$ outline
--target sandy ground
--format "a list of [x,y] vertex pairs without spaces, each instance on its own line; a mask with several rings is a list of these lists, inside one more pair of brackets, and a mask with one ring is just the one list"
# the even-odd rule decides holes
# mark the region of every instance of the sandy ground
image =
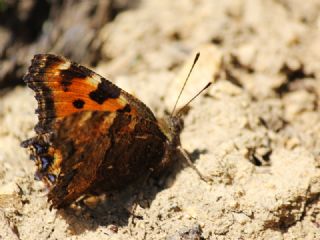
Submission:
[[142,217],[131,223],[128,214],[123,208],[129,203],[123,199],[130,199],[130,193],[125,192],[84,211],[79,209],[49,210],[43,185],[33,180],[34,167],[24,150],[19,147],[20,141],[33,135],[33,127],[37,120],[34,111],[36,104],[31,90],[19,86],[1,97],[0,106],[0,239],[20,239],[24,240],[45,239],[222,239],[320,239],[320,124],[319,104],[320,88],[320,16],[320,3],[316,1],[281,0],[273,1],[254,0],[232,1],[170,1],[144,0],[135,9],[121,13],[114,21],[106,25],[98,37],[105,41],[101,54],[111,61],[100,62],[96,70],[139,98],[152,108],[159,117],[165,110],[170,111],[196,52],[200,51],[201,57],[181,99],[181,105],[189,99],[209,81],[216,82],[207,92],[194,101],[185,119],[185,128],[182,134],[182,145],[191,155],[197,168],[211,179],[210,183],[203,182],[192,169],[186,166],[163,179],[150,180],[144,188],[136,213]]

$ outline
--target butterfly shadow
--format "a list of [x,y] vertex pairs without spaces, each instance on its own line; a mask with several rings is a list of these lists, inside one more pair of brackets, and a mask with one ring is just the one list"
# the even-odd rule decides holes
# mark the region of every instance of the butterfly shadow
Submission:
[[[122,227],[123,226],[128,226],[133,217],[135,222],[136,222],[143,218],[143,216],[136,216],[134,212],[134,207],[137,203],[140,207],[148,209],[157,194],[165,189],[170,188],[174,182],[178,173],[188,166],[184,158],[183,154],[177,154],[171,167],[157,176],[151,176],[143,183],[139,182],[126,188],[125,190],[114,192],[108,195],[93,196],[84,198],[66,209],[58,210],[58,214],[64,218],[68,224],[69,231],[74,235],[78,235],[86,231],[95,231],[100,226],[104,226],[112,228],[112,226]],[[207,150],[195,150],[189,154],[190,158],[193,162],[199,158]]]

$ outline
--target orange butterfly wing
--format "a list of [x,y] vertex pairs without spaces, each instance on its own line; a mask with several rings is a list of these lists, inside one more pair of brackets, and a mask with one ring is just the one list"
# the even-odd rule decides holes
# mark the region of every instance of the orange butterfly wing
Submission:
[[36,94],[36,98],[38,102],[38,108],[36,112],[39,114],[39,122],[35,129],[37,133],[49,132],[55,122],[54,121],[77,112],[89,110],[94,111],[105,111],[110,112],[123,111],[133,115],[139,114],[145,116],[148,120],[155,121],[155,118],[151,110],[140,101],[124,91],[106,79],[87,68],[72,62],[60,56],[49,54],[40,54],[34,56],[32,63],[27,74],[25,75],[24,80],[30,88],[34,90]]

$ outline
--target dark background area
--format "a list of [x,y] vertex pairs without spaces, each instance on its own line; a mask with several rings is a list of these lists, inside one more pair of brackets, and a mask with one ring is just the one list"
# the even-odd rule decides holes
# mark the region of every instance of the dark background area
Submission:
[[0,89],[14,86],[18,84],[22,84],[22,77],[32,56],[37,53],[47,53],[52,52],[63,55],[76,61],[89,65],[94,66],[101,60],[100,49],[102,43],[98,36],[101,29],[105,24],[111,21],[121,12],[134,7],[138,4],[138,1],[118,0],[103,0],[83,1],[69,0],[65,1],[59,0],[0,0]]

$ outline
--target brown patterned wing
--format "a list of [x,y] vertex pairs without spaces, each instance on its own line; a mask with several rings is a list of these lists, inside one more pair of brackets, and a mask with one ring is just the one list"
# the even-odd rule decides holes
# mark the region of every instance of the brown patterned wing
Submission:
[[35,160],[37,167],[36,178],[44,181],[50,189],[49,197],[54,207],[61,207],[67,205],[89,191],[100,188],[106,190],[122,188],[140,175],[154,167],[156,163],[160,161],[163,154],[166,137],[162,134],[150,109],[137,99],[119,88],[101,76],[86,68],[62,57],[50,54],[40,54],[34,56],[32,63],[24,79],[28,86],[35,91],[38,107],[37,111],[39,122],[35,128],[37,136],[22,142],[22,146],[31,150],[30,158]]
[[60,161],[55,160],[51,162],[45,174],[55,177],[51,183],[48,199],[52,201],[52,206],[59,208],[71,203],[89,190],[91,185],[96,181],[96,175],[104,159],[105,150],[111,147],[111,140],[108,136],[109,130],[117,113],[83,111],[64,118],[57,126],[56,131],[52,135],[50,141],[51,146],[54,150],[54,154],[60,156]]
[[[52,203],[53,207],[59,208],[68,205],[84,194],[91,192],[106,192],[123,189],[128,185],[148,175],[150,171],[160,163],[164,155],[166,139],[157,126],[152,122],[124,113],[112,113],[88,111],[74,114],[66,118],[58,125],[59,127],[51,140],[55,151],[61,154],[61,164],[58,168],[60,172],[56,175],[57,179],[48,196]],[[55,161],[50,169],[55,169]]]

